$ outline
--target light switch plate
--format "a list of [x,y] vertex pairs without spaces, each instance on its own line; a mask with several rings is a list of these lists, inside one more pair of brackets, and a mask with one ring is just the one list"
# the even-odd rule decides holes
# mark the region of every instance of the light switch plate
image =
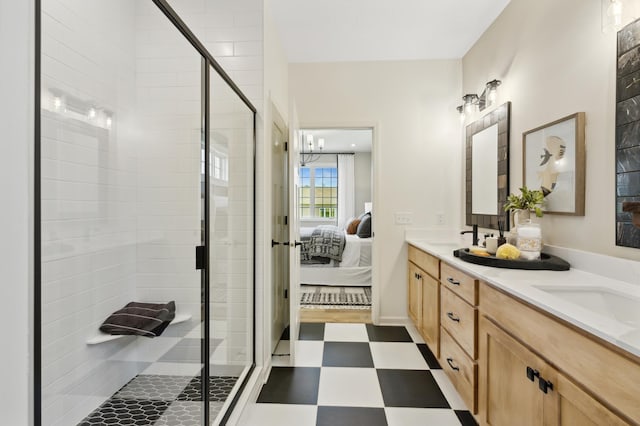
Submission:
[[398,225],[409,225],[413,224],[413,212],[397,212],[393,215],[395,215],[395,224]]

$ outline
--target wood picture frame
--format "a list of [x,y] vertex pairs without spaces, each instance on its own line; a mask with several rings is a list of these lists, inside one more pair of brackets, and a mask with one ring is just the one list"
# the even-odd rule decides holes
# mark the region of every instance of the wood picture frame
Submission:
[[530,189],[541,189],[545,194],[544,213],[549,214],[584,216],[585,212],[585,112],[578,112],[523,133],[523,183]]

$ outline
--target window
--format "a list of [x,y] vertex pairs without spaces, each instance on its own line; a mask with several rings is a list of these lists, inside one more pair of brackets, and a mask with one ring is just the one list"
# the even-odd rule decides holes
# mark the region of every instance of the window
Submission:
[[337,167],[331,167],[319,166],[317,167],[301,167],[300,172],[299,195],[300,213],[301,218],[337,218]]

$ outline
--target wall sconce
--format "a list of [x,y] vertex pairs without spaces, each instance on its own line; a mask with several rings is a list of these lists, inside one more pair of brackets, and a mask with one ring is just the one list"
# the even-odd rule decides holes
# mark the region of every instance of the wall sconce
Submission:
[[461,121],[464,121],[466,115],[475,112],[476,110],[481,111],[494,103],[497,98],[497,89],[501,82],[500,80],[495,79],[486,83],[485,88],[479,97],[477,94],[467,94],[462,97],[463,101],[463,105],[458,106],[457,109],[461,116]]

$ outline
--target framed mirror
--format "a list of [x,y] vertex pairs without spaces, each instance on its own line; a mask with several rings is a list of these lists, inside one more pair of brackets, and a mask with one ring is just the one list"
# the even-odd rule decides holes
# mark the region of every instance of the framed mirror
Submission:
[[466,208],[466,226],[476,224],[483,228],[498,229],[498,220],[504,220],[504,230],[509,229],[508,216],[503,209],[509,190],[509,145],[510,111],[511,103],[507,102],[480,119],[466,126],[466,143],[465,150],[466,164],[465,168],[466,182],[465,200]]

